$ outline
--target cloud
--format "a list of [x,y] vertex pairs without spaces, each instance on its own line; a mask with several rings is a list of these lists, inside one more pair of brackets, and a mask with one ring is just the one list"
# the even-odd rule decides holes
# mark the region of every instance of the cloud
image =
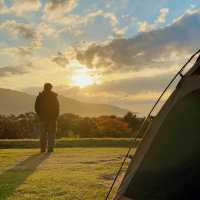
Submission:
[[25,38],[31,39],[34,38],[34,33],[35,35],[33,28],[28,24],[22,23],[18,23],[14,20],[8,20],[4,22],[0,25],[0,29],[2,30],[6,30],[11,34],[15,35],[19,34],[19,36],[21,36]]
[[102,17],[106,19],[107,19],[111,26],[112,30],[114,34],[114,36],[119,37],[123,36],[126,32],[128,29],[128,27],[123,27],[122,29],[119,25],[119,21],[115,14],[112,12],[106,12],[102,10],[99,10],[92,12],[87,15],[86,14],[85,20],[86,18],[86,22],[88,22],[92,21],[97,17]]
[[45,6],[44,11],[45,13],[45,17],[49,20],[53,20],[62,18],[65,14],[70,12],[77,6],[78,0],[48,0],[48,2]]
[[5,4],[4,5],[4,0],[0,0],[0,10],[2,10],[4,8]]
[[54,63],[58,64],[57,65],[62,67],[65,68],[69,67],[70,64],[72,64],[72,62],[76,60],[76,52],[74,48],[73,47],[69,47],[64,51],[66,52],[61,53],[63,52],[57,52],[57,54],[52,56],[50,56],[50,60]]
[[17,57],[15,56],[20,57],[20,59],[24,58],[28,56],[31,56],[33,52],[32,53],[32,48],[30,47],[24,46],[20,46],[22,47],[9,47],[1,48],[1,50],[0,54],[6,54],[10,56]]
[[23,46],[19,47],[4,47],[0,48],[0,54],[1,58],[3,58],[2,66],[0,66],[1,70],[1,76],[8,76],[16,74],[24,74],[28,72],[29,70],[29,69],[33,68],[33,65],[31,61],[32,59],[33,54],[33,50],[31,47],[27,46]]
[[165,23],[167,15],[168,15],[169,11],[169,9],[167,8],[164,8],[160,9],[160,15],[157,20],[157,22],[161,23]]
[[5,14],[9,13],[9,10],[6,5],[4,0],[0,0],[0,16],[1,14]]
[[56,56],[53,56],[52,61],[58,64],[59,66],[66,67],[66,66],[69,62],[68,58],[62,53],[60,52],[58,52]]
[[114,13],[110,12],[104,12],[102,11],[99,16],[101,16],[109,20],[110,23],[114,33],[119,34],[120,34],[120,29],[118,27],[119,22],[117,18]]
[[155,25],[153,24],[148,23],[150,22],[144,21],[142,22],[138,22],[139,28],[138,30],[141,32],[148,32],[154,29],[155,27]]
[[64,25],[68,27],[69,28],[81,28],[79,27],[84,26],[88,24],[89,23],[93,23],[95,19],[97,16],[101,16],[103,15],[103,11],[101,10],[96,10],[98,11],[94,11],[89,13],[84,16],[76,15],[69,15],[64,17],[57,22],[55,23],[59,23]]
[[101,68],[105,68],[109,72],[116,70],[140,70],[146,68],[152,68],[167,67],[175,65],[182,63],[184,58],[186,57],[200,46],[199,38],[200,30],[200,9],[199,11],[187,13],[178,20],[170,25],[158,30],[153,30],[149,32],[141,33],[133,38],[125,39],[115,39],[109,43],[104,45],[99,45],[94,43],[87,48],[87,50],[77,50],[77,59],[84,64],[90,67]]
[[164,24],[166,22],[166,18],[169,12],[169,9],[167,8],[163,8],[161,9],[160,10],[160,14],[156,20],[152,23],[151,23],[147,21],[138,22],[138,28],[139,32],[149,32],[153,30],[155,30],[159,28],[160,24]]
[[11,11],[9,12],[13,12],[17,14],[15,15],[23,15],[23,14],[37,11],[41,8],[41,4],[40,0],[15,0],[12,6],[9,10]]
[[139,77],[125,78],[120,80],[108,81],[103,83],[99,85],[94,85],[90,86],[86,89],[88,92],[96,94],[97,93],[102,93],[104,92],[117,95],[123,94],[125,96],[130,95],[134,95],[147,92],[158,92],[162,91],[173,75],[173,73],[166,73],[164,74],[155,76],[143,77]]
[[13,75],[19,75],[23,74],[28,73],[27,66],[31,65],[31,63],[29,63],[25,65],[9,66],[0,67],[0,77],[5,77]]
[[120,27],[119,22],[119,21],[114,13],[110,12],[107,12],[100,9],[96,10],[93,10],[84,15],[75,15],[69,14],[65,16],[61,16],[63,17],[58,19],[60,20],[51,20],[47,19],[48,22],[53,23],[57,25],[60,24],[58,25],[65,26],[56,32],[59,33],[61,33],[65,31],[71,32],[74,34],[72,35],[80,36],[84,35],[83,28],[91,24],[95,23],[95,21],[97,17],[101,17],[107,20],[107,21],[110,25],[114,34],[116,37],[120,37],[124,35],[128,29],[128,27]]
[[45,35],[50,37],[55,35],[56,34],[56,30],[54,28],[50,27],[50,25],[44,22],[40,22],[42,23],[39,23],[37,27],[36,32],[39,34]]
[[34,47],[40,47],[42,46],[43,34],[47,34],[49,33],[47,27],[43,27],[43,30],[42,27],[38,26],[38,29],[35,30],[30,24],[25,23],[21,23],[17,22],[14,20],[8,20],[0,24],[0,30],[8,31],[11,34],[15,36],[17,36],[17,35],[22,38],[27,39],[31,41],[31,46]]
[[7,7],[4,0],[0,0],[0,14],[8,14],[15,13],[17,15],[21,16],[27,13],[34,12],[38,11],[41,7],[42,5],[40,1],[41,0],[14,0],[12,5],[9,7]]
[[3,8],[4,9],[5,6],[4,1],[5,0],[0,0],[0,12]]
[[[86,88],[80,91],[74,91],[72,98],[76,98],[76,99],[80,98],[83,100],[91,102],[97,102],[110,104],[119,106],[124,107],[137,112],[144,113],[148,112],[154,103],[171,79],[175,73],[165,73],[165,74],[154,76],[144,77],[130,78],[119,80],[105,82],[99,85],[93,85]],[[162,99],[161,103],[166,100],[166,99],[171,93],[174,87],[171,87],[167,92]],[[70,94],[69,92],[64,94]]]

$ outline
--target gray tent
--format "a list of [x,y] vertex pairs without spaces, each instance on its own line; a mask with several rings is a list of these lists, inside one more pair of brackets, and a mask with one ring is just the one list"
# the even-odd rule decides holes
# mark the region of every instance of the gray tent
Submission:
[[[176,88],[152,121],[151,125],[145,130],[145,135],[134,156],[132,161],[129,166],[126,174],[118,190],[115,200],[187,200],[200,199],[200,160],[200,59],[199,57],[191,69],[186,72],[179,82]],[[176,76],[180,75],[183,70],[182,68]]]

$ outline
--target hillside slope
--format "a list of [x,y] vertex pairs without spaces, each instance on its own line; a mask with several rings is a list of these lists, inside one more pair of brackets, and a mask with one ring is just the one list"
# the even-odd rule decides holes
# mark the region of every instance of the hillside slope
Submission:
[[[116,115],[120,116],[125,114],[129,110],[124,109],[114,106],[103,104],[98,104],[81,102],[73,99],[62,96],[59,96],[60,107],[61,113],[70,113],[77,114],[83,116],[90,116],[111,115]],[[13,90],[0,88],[0,114],[18,114],[27,112],[31,112],[33,111],[35,99],[36,97],[32,95],[26,94],[26,93]]]

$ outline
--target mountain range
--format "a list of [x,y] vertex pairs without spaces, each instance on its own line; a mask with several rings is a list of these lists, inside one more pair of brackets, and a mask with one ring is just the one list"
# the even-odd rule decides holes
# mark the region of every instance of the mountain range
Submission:
[[[126,114],[128,110],[115,106],[104,104],[99,104],[82,102],[71,98],[66,97],[62,95],[59,95],[60,108],[61,114],[64,113],[70,113],[77,114],[81,116],[86,116],[90,117],[92,116],[111,115],[122,116]],[[17,91],[8,89],[0,88],[0,114],[6,114],[4,115],[11,114],[19,114],[29,112],[33,112],[34,110],[34,101],[35,103],[36,96],[28,94],[24,92]]]

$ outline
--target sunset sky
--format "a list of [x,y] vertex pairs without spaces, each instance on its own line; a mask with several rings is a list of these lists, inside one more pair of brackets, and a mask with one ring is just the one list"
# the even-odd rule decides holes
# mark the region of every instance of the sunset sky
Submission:
[[0,87],[19,90],[34,94],[40,89],[44,82],[52,82],[55,86],[55,90],[62,95],[87,102],[104,103],[120,106],[137,112],[144,113],[148,112],[152,104],[180,66],[184,63],[189,56],[200,47],[200,1],[194,0],[149,0],[143,1],[137,0],[17,0],[0,0]]

